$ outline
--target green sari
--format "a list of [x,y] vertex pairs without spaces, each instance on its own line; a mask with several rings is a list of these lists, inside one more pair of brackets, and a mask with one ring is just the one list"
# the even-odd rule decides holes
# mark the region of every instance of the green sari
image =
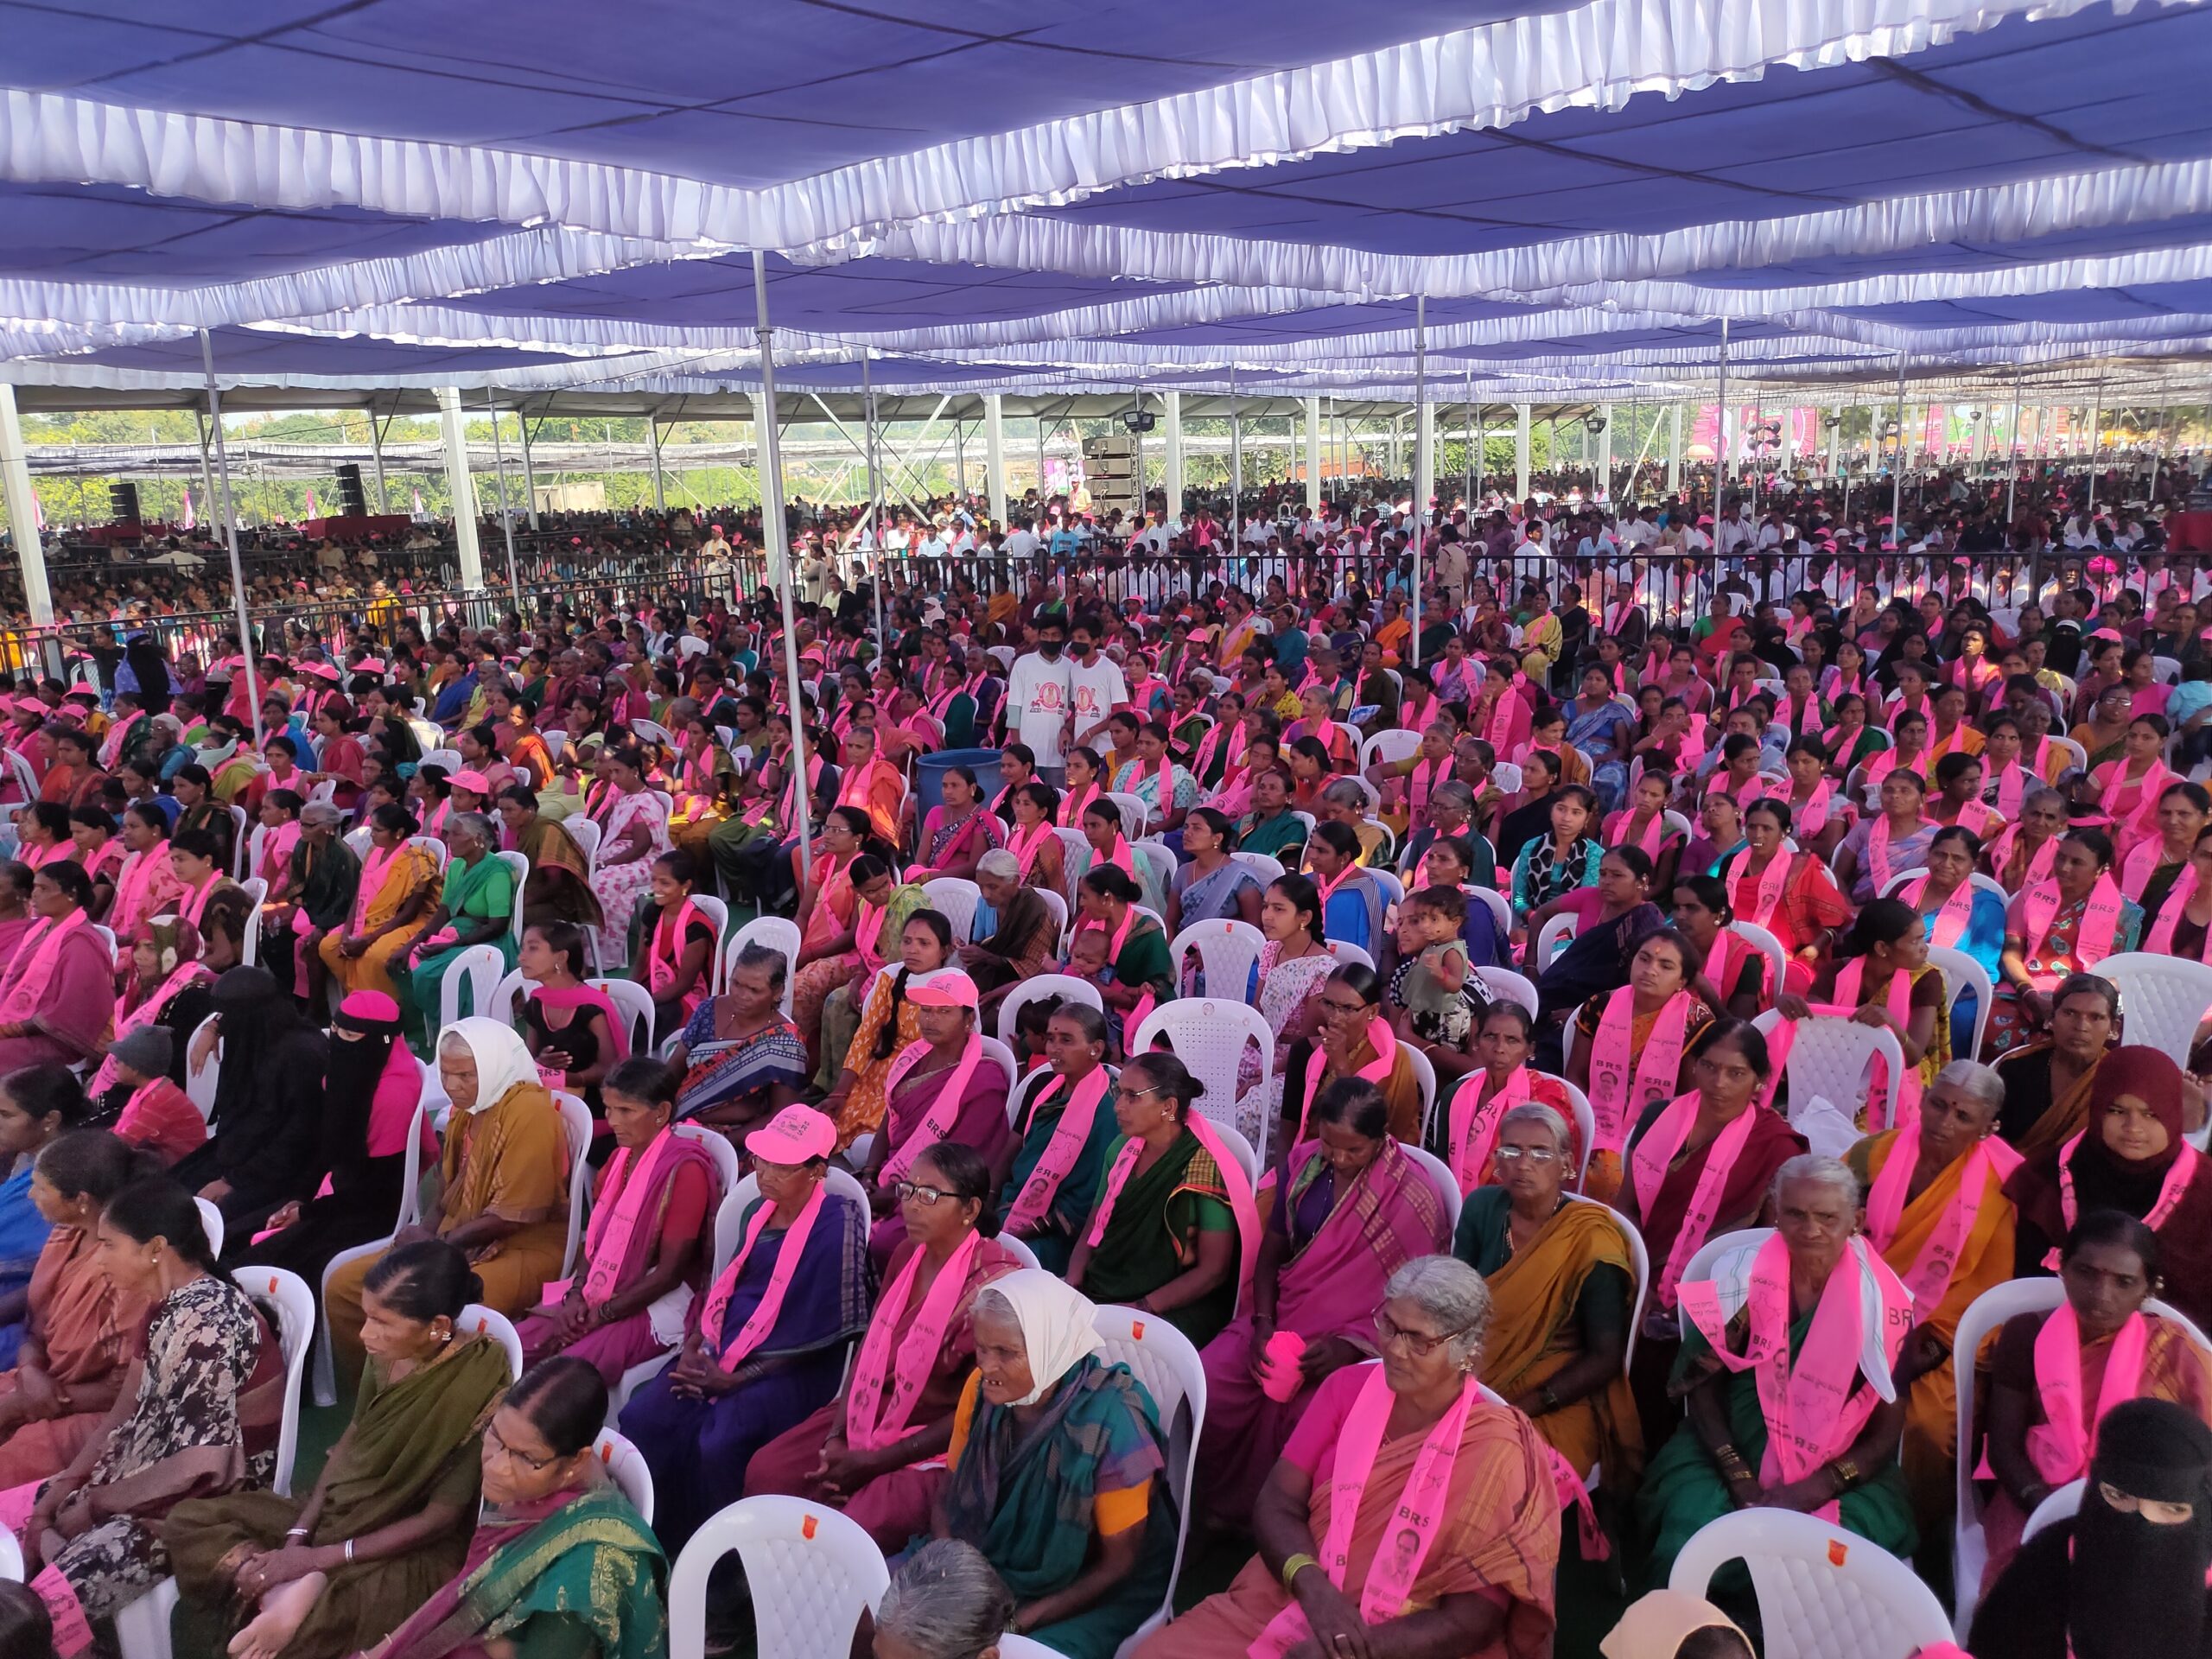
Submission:
[[1133,1571],[1090,1609],[1027,1633],[1065,1659],[1105,1659],[1164,1603],[1179,1531],[1178,1510],[1166,1481],[1153,1478],[1166,1470],[1165,1445],[1154,1401],[1125,1365],[1109,1363],[1088,1355],[1058,1382],[1042,1416],[1025,1434],[1010,1408],[978,1402],[969,1436],[950,1478],[944,1503],[949,1534],[981,1549],[1017,1600],[1026,1603],[1067,1587],[1091,1564],[1096,1494],[1126,1491],[1152,1480],[1142,1548]]
[[[1046,1271],[1064,1277],[1073,1249],[1091,1214],[1092,1200],[1109,1165],[1107,1151],[1120,1141],[1109,1093],[1099,1101],[1088,1137],[1039,1224],[1042,1230],[1025,1239]],[[1038,1093],[1052,1096],[1030,1115],[998,1205],[1001,1222],[1012,1210],[1055,1134],[1072,1093],[1063,1079],[1038,1085]]]
[[[1130,1176],[1116,1201],[1103,1236],[1091,1253],[1083,1290],[1099,1304],[1133,1304],[1194,1266],[1201,1232],[1229,1232],[1235,1244],[1236,1221],[1221,1172],[1196,1135],[1185,1128],[1173,1147],[1148,1170]],[[1199,1300],[1160,1314],[1201,1348],[1225,1327],[1234,1314],[1238,1276],[1233,1269],[1221,1285]],[[1095,1215],[1125,1139],[1116,1136],[1106,1148],[1090,1213]]]
[[393,1634],[380,1659],[440,1659],[504,1637],[531,1659],[596,1655],[599,1659],[664,1659],[668,1650],[664,1556],[652,1533],[620,1492],[596,1477],[588,1487],[509,1510],[486,1510],[469,1548],[467,1565]]
[[[495,855],[488,852],[474,867],[456,859],[448,862],[440,901],[447,914],[448,925],[457,921],[508,921],[513,915],[516,893],[512,870]],[[446,968],[467,947],[454,945],[420,957],[411,975],[416,1006],[435,1009],[438,1004],[439,985]],[[503,960],[503,973],[515,968],[518,948],[512,926],[476,942],[499,950]],[[463,1007],[463,1015],[482,1011]]]
[[[1665,1586],[1675,1556],[1699,1529],[1735,1510],[1716,1464],[1693,1427],[1686,1425],[1672,1436],[1648,1465],[1634,1503],[1638,1533],[1649,1553],[1644,1588]],[[1904,1472],[1894,1459],[1840,1499],[1839,1525],[1909,1560],[1918,1541]],[[1726,1378],[1726,1403],[1731,1438],[1756,1474],[1762,1467],[1770,1436],[1752,1370]],[[1719,1368],[1708,1342],[1697,1328],[1686,1321],[1670,1391],[1679,1397]],[[1745,1600],[1750,1596],[1750,1579],[1740,1563],[1731,1563],[1713,1582],[1720,1597]],[[1789,1337],[1793,1363],[1809,1332],[1815,1310],[1809,1310],[1791,1324]],[[1728,1327],[1731,1344],[1739,1351],[1748,1323],[1741,1312]]]
[[[481,1427],[510,1382],[505,1355],[498,1344],[479,1335],[463,1339],[397,1382],[386,1384],[380,1363],[372,1358],[365,1370],[342,1460],[330,1475],[327,1496],[307,1544],[319,1548],[374,1532],[434,1504],[452,1508],[462,1517],[452,1532],[404,1555],[340,1567],[285,1651],[288,1659],[334,1659],[372,1646],[451,1578],[461,1564],[480,1490]],[[172,1648],[178,1659],[219,1659],[254,1610],[235,1597],[221,1564],[235,1549],[280,1548],[306,1502],[266,1491],[242,1491],[178,1504],[163,1528],[181,1596],[172,1615]]]

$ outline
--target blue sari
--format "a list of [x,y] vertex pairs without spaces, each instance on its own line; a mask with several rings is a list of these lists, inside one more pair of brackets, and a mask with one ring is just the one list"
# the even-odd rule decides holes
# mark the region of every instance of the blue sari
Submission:
[[[33,1172],[32,1160],[24,1159],[22,1168],[0,1185],[0,1295],[26,1290],[52,1226],[32,1203],[29,1194]],[[26,1320],[0,1326],[0,1370],[13,1369],[26,1332]]]
[[1570,715],[1566,741],[1581,753],[1592,768],[1591,785],[1599,796],[1603,813],[1618,810],[1625,794],[1628,772],[1624,739],[1633,733],[1634,719],[1620,703],[1609,698],[1605,707],[1594,712],[1581,712],[1576,701],[1564,705]]
[[[1968,927],[1954,947],[1972,957],[1990,975],[1993,984],[2003,982],[1999,966],[2005,932],[2007,907],[2005,900],[1985,889],[1975,889]],[[1971,1035],[1977,1013],[1978,993],[1970,988],[1961,995],[1952,1008],[1955,1052],[1958,1053],[1956,1032],[1962,1030]],[[1923,918],[1925,936],[1932,941],[1939,912],[1930,912]]]

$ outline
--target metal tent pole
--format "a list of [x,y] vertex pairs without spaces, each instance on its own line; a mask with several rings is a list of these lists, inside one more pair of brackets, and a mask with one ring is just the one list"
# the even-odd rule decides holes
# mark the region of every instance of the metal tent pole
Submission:
[[1718,389],[1714,505],[1716,525],[1718,530],[1722,494],[1729,483],[1733,457],[1730,443],[1727,394],[1727,358],[1729,319],[1720,319],[1720,334],[1718,365]]
[[1906,355],[1900,350],[1897,359],[1897,448],[1893,464],[1893,506],[1891,540],[1899,550],[1904,545],[1904,527],[1902,522],[1902,487],[1907,439],[1904,402],[1905,395]]
[[1241,423],[1236,393],[1236,371],[1232,368],[1230,373],[1230,472],[1231,514],[1229,526],[1230,553],[1232,558],[1241,552],[1241,490],[1242,476]]
[[221,421],[219,397],[208,330],[199,330],[207,385],[207,400],[220,486],[219,508],[229,548],[234,599],[249,693],[257,754],[261,749],[263,734],[255,645],[243,571],[238,525]]
[[525,490],[525,512],[531,531],[535,534],[540,528],[537,505],[535,498],[534,464],[526,416],[518,403],[517,410]]
[[[215,496],[212,455],[207,421],[204,411],[194,410],[200,455],[204,500],[209,512],[213,512]],[[372,418],[372,435],[374,429]]]
[[879,468],[876,454],[877,407],[872,384],[871,352],[864,347],[862,361],[863,397],[863,448],[868,477],[870,536],[869,569],[875,615],[877,651],[882,651],[887,639],[884,610],[884,586],[882,553],[884,543]]
[[2006,521],[2008,537],[2014,519],[2016,494],[2019,467],[2018,451],[2021,404],[2020,373],[2016,366],[2011,418],[2006,440],[2008,482],[2006,496]]
[[518,568],[512,519],[505,484],[503,440],[500,430],[500,418],[493,390],[486,386],[486,404],[493,420],[498,498],[510,577],[510,595],[518,617],[522,609]]
[[2101,400],[2104,381],[2101,374],[2093,397],[2090,417],[2092,442],[2088,464],[2089,469],[2086,511],[2092,519],[2095,512],[2098,461],[2101,454]]
[[1422,567],[1433,463],[1433,431],[1427,397],[1425,295],[1417,293],[1415,315],[1414,457],[1414,538],[1411,594],[1414,622],[1409,644],[1409,661],[1415,669],[1421,665],[1420,639],[1422,603]]
[[760,453],[764,550],[771,569],[780,569],[779,594],[783,620],[785,665],[789,683],[795,786],[792,790],[802,892],[811,875],[809,767],[793,593],[795,585],[788,547],[775,400],[772,342],[763,253],[756,248],[753,257],[761,391]]

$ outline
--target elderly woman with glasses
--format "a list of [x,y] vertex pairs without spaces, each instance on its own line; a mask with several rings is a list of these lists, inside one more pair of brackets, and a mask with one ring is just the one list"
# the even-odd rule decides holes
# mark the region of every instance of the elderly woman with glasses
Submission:
[[1770,1507],[1811,1514],[1909,1557],[1916,1535],[1897,1455],[1906,1414],[1893,1376],[1912,1318],[1912,1295],[1861,1232],[1859,1180],[1840,1160],[1808,1153],[1790,1159],[1776,1174],[1770,1201],[1778,1224],[1763,1241],[1724,1253],[1709,1278],[1679,1287],[1684,1331],[1671,1394],[1687,1400],[1688,1425],[1654,1456],[1635,1506],[1652,1585],[1662,1585],[1679,1550],[1703,1526],[1737,1509]]
[[502,974],[512,969],[518,957],[512,921],[517,898],[514,872],[495,855],[496,832],[490,819],[477,812],[454,815],[444,831],[450,852],[439,899],[419,936],[397,957],[392,978],[406,1027],[412,1031],[418,1010],[435,1011],[441,1006],[441,986],[446,969],[468,948],[488,945],[499,951]]
[[1371,1329],[1381,1362],[1342,1369],[1324,1382],[1264,1485],[1250,1517],[1259,1551],[1230,1586],[1156,1633],[1138,1650],[1139,1659],[1209,1659],[1252,1651],[1351,1656],[1402,1653],[1520,1654],[1549,1649],[1560,1514],[1548,1449],[1526,1415],[1484,1396],[1478,1378],[1491,1318],[1490,1294],[1475,1270],[1447,1256],[1421,1256],[1394,1273]]

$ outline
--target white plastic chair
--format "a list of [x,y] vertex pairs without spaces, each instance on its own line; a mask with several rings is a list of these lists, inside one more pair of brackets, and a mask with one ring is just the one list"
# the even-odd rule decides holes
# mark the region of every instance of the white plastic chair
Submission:
[[442,877],[449,859],[449,849],[442,836],[424,834],[410,837],[407,844],[423,850],[433,857]]
[[[1636,1341],[1641,1324],[1651,1277],[1648,1249],[1637,1226],[1610,1205],[1601,1205],[1624,1238],[1630,1256],[1635,1281],[1631,1317],[1624,1357],[1624,1374],[1631,1370]],[[1577,1203],[1602,1204],[1579,1192],[1569,1192],[1565,1196]]]
[[1340,967],[1360,966],[1374,970],[1376,965],[1374,958],[1364,950],[1346,941],[1329,941],[1326,947]]
[[1185,981],[1187,955],[1196,952],[1208,995],[1249,1001],[1253,989],[1253,975],[1267,941],[1257,928],[1238,919],[1216,919],[1190,924],[1177,935],[1170,945],[1173,982],[1179,987]]
[[1010,1233],[1001,1233],[994,1240],[998,1245],[1026,1268],[1041,1268],[1041,1264],[1027,1242]]
[[1237,1163],[1249,1182],[1256,1191],[1260,1177],[1261,1163],[1259,1153],[1252,1142],[1231,1126],[1216,1125],[1217,1131],[1225,1148]]
[[534,988],[517,969],[505,975],[493,991],[489,1007],[484,1011],[487,1016],[521,1030],[524,1005]]
[[980,888],[975,881],[960,877],[939,876],[922,884],[929,907],[944,915],[950,925],[957,944],[972,944],[975,917],[982,899]]
[[[261,925],[258,912],[267,899],[267,881],[260,876],[251,876],[238,883],[247,899],[247,913],[243,930],[240,951],[240,964],[250,967],[258,965]],[[109,955],[112,959],[113,949],[111,944]]]
[[884,1559],[865,1529],[836,1509],[784,1495],[744,1498],[708,1520],[684,1547],[670,1573],[668,1617],[671,1659],[704,1659],[707,1586],[715,1564],[733,1550],[739,1554],[751,1592],[759,1659],[813,1659],[849,1650],[861,1613],[874,1606],[890,1583]]
[[203,1230],[211,1254],[219,1259],[221,1255],[226,1236],[226,1223],[220,1209],[212,1201],[196,1196],[194,1202],[200,1215]]
[[1126,791],[1107,791],[1103,798],[1114,804],[1121,817],[1125,837],[1134,844],[1147,832],[1149,810],[1136,793]]
[[[1943,971],[1952,1018],[1951,1046],[1955,1058],[1977,1058],[1982,1051],[1982,1042],[1993,1009],[1994,988],[1991,976],[1974,957],[1954,948],[1930,945],[1928,958]],[[1969,989],[1975,994],[1975,1011],[1970,1046],[1961,1046],[1955,1024],[1955,1005]]]
[[2156,1047],[2185,1066],[2199,1026],[2212,1006],[2212,965],[2180,957],[2133,951],[2106,957],[2093,971],[2119,988],[2126,1043]]
[[1927,1645],[1951,1641],[1951,1624],[1934,1594],[1907,1565],[1870,1541],[1804,1514],[1777,1509],[1760,1508],[1737,1511],[1707,1524],[1689,1540],[1675,1560],[1669,1582],[1674,1590],[1703,1597],[1719,1568],[1740,1558],[1750,1570],[1764,1629],[1768,1659],[1906,1659]]
[[554,1091],[551,1098],[563,1118],[571,1155],[569,1183],[568,1232],[561,1272],[563,1276],[572,1273],[582,1239],[585,1212],[591,1185],[591,1172],[588,1159],[594,1131],[588,1109],[580,1098],[566,1092]]
[[561,825],[583,854],[588,869],[591,868],[601,841],[602,832],[600,825],[589,817],[579,815],[561,820]]
[[[191,1067],[188,1058],[185,1087],[188,1096],[205,1120],[212,1115],[218,1085],[222,1045],[219,1039],[207,1061],[197,1068]],[[219,1017],[211,1014],[194,1029],[192,1040],[195,1042],[200,1034],[216,1027]]]
[[2086,1477],[2066,1484],[2047,1495],[2023,1524],[2022,1544],[2059,1521],[2073,1518],[2078,1513],[2087,1484]]
[[1230,855],[1233,859],[1249,868],[1264,885],[1272,884],[1285,874],[1281,862],[1269,855],[1239,850]]
[[1475,966],[1471,972],[1491,994],[1493,1000],[1514,1003],[1523,1008],[1534,1018],[1539,1010],[1539,995],[1535,984],[1523,975],[1506,968],[1489,966]]
[[652,1522],[656,1505],[656,1491],[649,1465],[642,1452],[632,1442],[615,1430],[606,1429],[596,1437],[594,1445],[607,1474],[649,1526]]
[[504,1313],[477,1303],[465,1306],[455,1323],[457,1330],[466,1334],[484,1336],[497,1343],[506,1355],[512,1382],[519,1380],[524,1369],[524,1350],[515,1325]]
[[1457,1181],[1452,1177],[1449,1167],[1440,1158],[1410,1142],[1400,1142],[1401,1150],[1427,1173],[1436,1188],[1446,1211],[1447,1241],[1456,1231],[1463,1203]]
[[1401,1043],[1400,1050],[1406,1056],[1421,1098],[1421,1122],[1426,1126],[1434,1118],[1439,1098],[1439,1084],[1433,1065],[1426,1053],[1410,1043]]
[[761,917],[746,925],[729,938],[722,948],[719,980],[724,988],[730,984],[737,957],[749,943],[779,951],[785,958],[786,970],[780,1006],[785,1017],[791,1018],[797,960],[802,947],[801,932],[794,922],[780,917]]
[[1723,1258],[1738,1250],[1756,1252],[1777,1230],[1770,1227],[1751,1227],[1722,1233],[1710,1238],[1693,1255],[1686,1265],[1680,1282],[1693,1283],[1713,1279],[1716,1266]]
[[440,980],[440,1029],[461,1019],[461,990],[465,982],[470,992],[469,1009],[495,1018],[493,996],[506,971],[505,960],[498,948],[487,944],[472,946],[458,953],[444,969]]
[[231,1276],[241,1291],[274,1313],[273,1322],[285,1362],[286,1379],[272,1487],[278,1495],[289,1496],[298,1442],[302,1382],[316,1331],[316,1307],[312,1290],[298,1275],[284,1269],[256,1266],[243,1268]]
[[1548,969],[1556,956],[1576,936],[1576,920],[1571,914],[1560,913],[1548,918],[1539,930],[1535,947],[1535,962],[1539,971]]
[[1510,938],[1513,931],[1514,919],[1510,904],[1503,894],[1491,887],[1474,886],[1465,889],[1471,898],[1484,904],[1491,912],[1498,939],[1503,941]]
[[1379,764],[1395,764],[1413,759],[1420,751],[1423,734],[1402,728],[1394,728],[1378,731],[1363,740],[1359,764],[1362,772]]
[[645,986],[627,979],[595,977],[588,979],[585,983],[606,994],[628,1027],[629,1049],[632,1054],[650,1053],[656,1008],[651,991]]
[[[1586,1169],[1593,1150],[1596,1128],[1594,1111],[1584,1090],[1562,1077],[1555,1079],[1567,1094],[1578,1144],[1581,1152],[1573,1185],[1578,1195],[1586,1175]],[[1567,1029],[1572,1033],[1573,1026],[1571,1021]]]
[[2088,768],[2088,755],[2082,746],[2074,740],[2054,734],[2050,735],[2048,740],[2053,749],[2064,753],[2069,758],[2069,766],[2060,772],[2063,778],[2066,770],[2086,772]]
[[1250,1128],[1245,1128],[1245,1103],[1238,1098],[1236,1084],[1243,1055],[1248,1042],[1257,1046],[1260,1059],[1258,1075],[1263,1079],[1273,1073],[1274,1034],[1267,1020],[1243,1001],[1210,996],[1175,999],[1155,1007],[1127,1038],[1126,1052],[1133,1055],[1148,1050],[1156,1038],[1166,1036],[1171,1049],[1203,1085],[1198,1107],[1214,1123],[1238,1128],[1246,1139],[1264,1150],[1268,1126],[1261,1120],[1264,1088],[1253,1090]]
[[680,1137],[697,1142],[705,1149],[717,1167],[717,1195],[725,1195],[734,1189],[742,1178],[741,1165],[737,1147],[728,1137],[711,1129],[692,1123],[680,1123],[673,1126],[673,1133]]
[[[1815,1015],[1800,1021],[1785,1066],[1791,1110],[1802,1109],[1817,1094],[1849,1116],[1855,1116],[1858,1103],[1872,1103],[1866,1069],[1874,1058],[1882,1058],[1885,1071],[1883,1126],[1896,1126],[1904,1063],[1900,1045],[1892,1032],[1861,1025],[1847,1018]],[[1752,1023],[1764,1037],[1783,1022],[1780,1014],[1769,1009]]]
[[526,885],[531,871],[530,862],[526,855],[518,851],[499,851],[493,855],[510,868],[513,874],[514,884],[510,923],[510,934],[518,946],[523,933]]
[[442,747],[425,751],[419,764],[441,767],[449,781],[454,773],[467,768],[466,761],[457,750]]
[[[23,1562],[20,1548],[12,1533],[0,1528],[0,1581],[23,1582]],[[1003,1638],[1001,1643],[1001,1654],[1007,1652]]]
[[1058,997],[1065,1002],[1079,1003],[1103,1012],[1103,996],[1096,987],[1077,976],[1061,974],[1046,974],[1021,981],[1010,988],[1000,1004],[997,1016],[998,1039],[1009,1046],[1014,1041],[1018,1011],[1028,1003]]
[[1177,1499],[1179,1520],[1176,1554],[1162,1607],[1117,1649],[1117,1659],[1126,1659],[1172,1616],[1189,1524],[1196,1449],[1203,1435],[1207,1401],[1205,1374],[1198,1351],[1179,1330],[1158,1315],[1110,1305],[1096,1308],[1092,1323],[1102,1341],[1101,1359],[1127,1365],[1153,1399],[1166,1450],[1166,1478]]

